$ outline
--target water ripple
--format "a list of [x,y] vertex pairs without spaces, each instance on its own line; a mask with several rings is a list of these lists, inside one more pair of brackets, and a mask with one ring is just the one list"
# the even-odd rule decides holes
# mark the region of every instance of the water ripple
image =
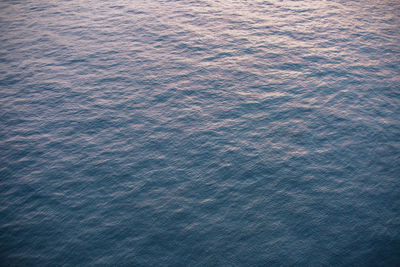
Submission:
[[4,266],[49,265],[221,265],[245,266],[286,265],[373,265],[396,266],[400,261],[400,184],[398,180],[400,172],[400,78],[400,4],[395,0],[375,1],[222,1],[204,0],[162,1],[61,1],[56,3],[33,1],[3,1],[0,5],[0,204],[0,262]]

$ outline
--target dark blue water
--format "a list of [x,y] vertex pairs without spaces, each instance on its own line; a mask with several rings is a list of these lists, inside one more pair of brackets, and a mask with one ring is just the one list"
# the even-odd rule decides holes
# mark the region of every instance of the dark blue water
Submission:
[[153,266],[395,266],[400,264],[400,4],[397,0],[369,1],[187,0],[46,1],[31,0],[27,1],[1,1],[0,9],[0,266],[110,265]]

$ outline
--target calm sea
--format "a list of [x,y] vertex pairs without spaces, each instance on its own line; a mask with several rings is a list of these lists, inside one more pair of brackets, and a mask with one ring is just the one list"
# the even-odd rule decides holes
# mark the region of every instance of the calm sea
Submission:
[[400,266],[400,2],[396,0],[333,1],[311,0],[298,1],[258,0],[173,0],[54,1],[44,0],[0,1],[0,266],[85,266],[92,265],[149,266]]

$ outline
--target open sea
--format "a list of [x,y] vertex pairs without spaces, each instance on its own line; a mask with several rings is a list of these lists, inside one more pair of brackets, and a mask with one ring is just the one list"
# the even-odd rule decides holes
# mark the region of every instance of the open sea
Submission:
[[400,0],[286,0],[123,0],[99,1],[1,0],[0,5],[0,266],[382,266],[400,266]]

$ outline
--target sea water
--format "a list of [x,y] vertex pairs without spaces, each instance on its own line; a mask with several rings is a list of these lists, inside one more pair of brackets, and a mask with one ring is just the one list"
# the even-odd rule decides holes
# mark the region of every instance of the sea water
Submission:
[[257,0],[156,0],[70,1],[29,0],[0,2],[0,266],[112,265],[128,266],[395,266],[400,264],[400,3],[396,0],[334,1],[310,0],[299,1]]

